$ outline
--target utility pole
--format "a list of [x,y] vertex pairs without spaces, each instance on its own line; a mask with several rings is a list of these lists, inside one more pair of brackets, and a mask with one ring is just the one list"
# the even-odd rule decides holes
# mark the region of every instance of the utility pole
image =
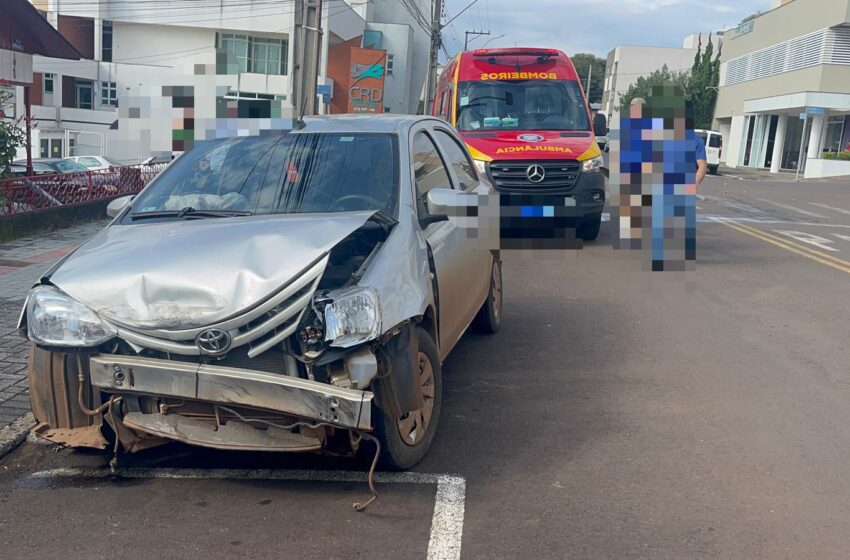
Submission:
[[293,109],[296,117],[303,115],[313,115],[317,113],[317,101],[316,88],[320,66],[319,60],[321,49],[322,30],[321,26],[322,18],[322,0],[295,0],[295,26],[293,36],[293,92],[292,97]]
[[483,36],[488,36],[492,33],[489,32],[477,31],[465,31],[464,51],[468,50],[469,38],[470,35],[474,35],[475,38]]
[[592,60],[589,65],[587,82],[586,89],[586,95],[588,98],[588,104],[590,101],[590,89],[592,74],[593,65]]
[[428,73],[426,77],[424,113],[427,115],[431,113],[436,82],[436,76],[439,52],[441,45],[442,17],[442,0],[432,0],[433,4],[433,9],[431,27],[431,41]]

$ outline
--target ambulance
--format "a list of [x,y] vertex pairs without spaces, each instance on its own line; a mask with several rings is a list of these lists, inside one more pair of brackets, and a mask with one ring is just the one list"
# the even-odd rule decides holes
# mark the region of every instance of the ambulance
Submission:
[[545,195],[547,201],[574,207],[576,234],[582,240],[593,240],[598,236],[605,197],[605,181],[601,168],[604,160],[597,142],[584,93],[574,66],[565,53],[552,49],[526,48],[499,48],[462,52],[449,62],[443,71],[436,87],[432,114],[448,121],[460,131],[479,172],[487,176],[498,191],[514,195],[533,195],[536,200]]

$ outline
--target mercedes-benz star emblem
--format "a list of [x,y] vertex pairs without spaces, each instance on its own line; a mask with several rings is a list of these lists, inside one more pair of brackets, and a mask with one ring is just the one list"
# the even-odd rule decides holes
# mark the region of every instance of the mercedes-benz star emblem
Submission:
[[200,332],[196,338],[196,343],[202,354],[213,355],[219,355],[225,353],[230,348],[231,342],[231,338],[230,334],[223,330],[214,328]]
[[545,169],[541,165],[535,164],[527,167],[527,176],[529,180],[533,183],[538,183],[542,182],[545,178]]

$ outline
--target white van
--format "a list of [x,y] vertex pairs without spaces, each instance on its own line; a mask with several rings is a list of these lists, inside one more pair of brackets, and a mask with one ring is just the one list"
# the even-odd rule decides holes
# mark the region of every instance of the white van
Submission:
[[722,137],[720,133],[716,131],[704,130],[697,129],[695,132],[705,143],[709,173],[716,175],[720,164],[722,151]]

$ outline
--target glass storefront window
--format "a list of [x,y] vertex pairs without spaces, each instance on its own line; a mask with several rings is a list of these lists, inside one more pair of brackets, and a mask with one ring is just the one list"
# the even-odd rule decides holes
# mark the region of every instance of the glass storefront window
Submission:
[[826,138],[824,143],[823,150],[825,152],[836,152],[841,151],[841,140],[843,136],[845,118],[842,114],[841,116],[833,116],[829,118],[827,126]]

